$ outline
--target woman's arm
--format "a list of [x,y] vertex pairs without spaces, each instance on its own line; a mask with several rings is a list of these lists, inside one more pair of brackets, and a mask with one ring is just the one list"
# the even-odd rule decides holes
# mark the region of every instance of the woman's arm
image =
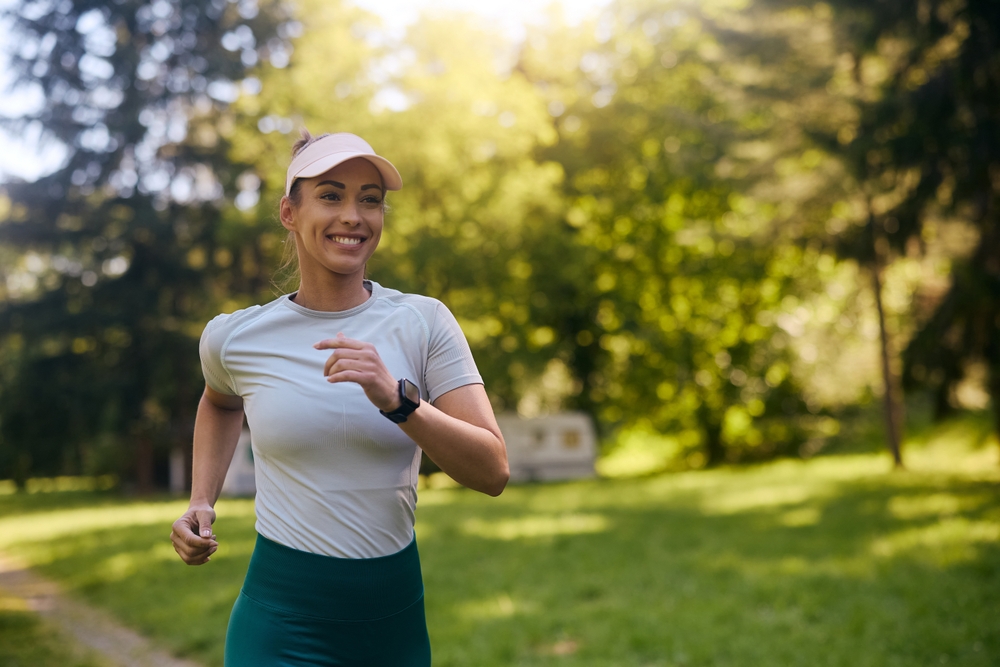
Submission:
[[[437,398],[433,404],[421,401],[420,406],[399,427],[412,438],[445,473],[464,486],[494,496],[502,492],[510,476],[505,445],[483,385],[471,384],[448,392]],[[363,388],[370,401],[381,410],[389,412],[400,406],[397,380],[389,372],[372,344],[347,338],[339,333],[336,338],[321,341],[314,346],[318,349],[330,349],[334,351],[325,363],[324,374],[330,382],[355,382]]]
[[[456,481],[465,486],[492,496],[499,496],[510,477],[505,444],[483,385],[473,384],[457,388],[440,396],[433,404],[421,401],[420,405],[399,427],[416,442],[434,463]],[[394,403],[387,412],[399,405],[398,394]]]
[[171,540],[176,551],[188,565],[199,565],[207,562],[218,546],[211,528],[216,516],[213,507],[219,496],[241,432],[243,423],[243,401],[241,397],[222,394],[207,386],[198,406],[194,432],[192,466],[192,492],[188,510],[173,525]]

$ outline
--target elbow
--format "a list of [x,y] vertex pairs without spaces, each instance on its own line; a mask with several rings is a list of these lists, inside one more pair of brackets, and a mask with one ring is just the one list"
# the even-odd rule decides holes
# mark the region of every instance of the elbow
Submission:
[[493,497],[498,497],[504,490],[509,480],[510,476],[509,467],[505,461],[503,465],[490,481],[486,488],[483,489],[483,492]]
[[499,431],[495,434],[499,441],[501,454],[498,458],[497,462],[498,464],[490,481],[489,489],[484,492],[493,497],[499,496],[505,488],[510,478],[510,471],[509,462],[507,457],[506,446],[502,435]]

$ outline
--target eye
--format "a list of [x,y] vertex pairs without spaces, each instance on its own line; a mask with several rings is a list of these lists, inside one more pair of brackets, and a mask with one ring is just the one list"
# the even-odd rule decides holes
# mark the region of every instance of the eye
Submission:
[[334,191],[332,191],[320,195],[320,198],[331,201],[339,201],[341,197],[340,198],[340,194]]
[[376,205],[381,203],[381,197],[370,195],[363,198],[362,201],[365,203]]

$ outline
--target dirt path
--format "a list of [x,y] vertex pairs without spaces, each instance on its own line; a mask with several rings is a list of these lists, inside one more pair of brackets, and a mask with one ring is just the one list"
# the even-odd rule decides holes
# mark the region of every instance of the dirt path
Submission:
[[0,554],[0,588],[6,596],[24,600],[28,608],[36,612],[63,633],[95,652],[112,667],[202,667],[196,663],[176,658],[161,650],[153,647],[148,639],[123,626],[107,613],[63,595],[57,584],[41,576],[14,559]]

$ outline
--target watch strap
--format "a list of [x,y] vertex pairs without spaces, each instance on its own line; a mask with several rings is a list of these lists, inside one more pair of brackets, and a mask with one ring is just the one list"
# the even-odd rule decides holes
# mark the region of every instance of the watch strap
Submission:
[[401,377],[397,384],[400,401],[400,406],[391,411],[387,411],[379,410],[380,414],[397,424],[405,422],[409,416],[419,407],[419,401],[413,402],[406,394],[406,387],[407,379]]

